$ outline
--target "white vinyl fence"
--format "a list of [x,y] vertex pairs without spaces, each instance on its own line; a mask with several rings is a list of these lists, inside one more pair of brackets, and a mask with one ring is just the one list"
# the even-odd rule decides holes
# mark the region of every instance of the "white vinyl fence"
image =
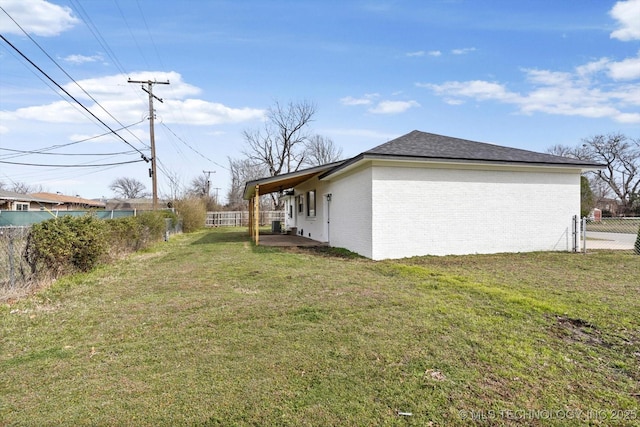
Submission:
[[[249,216],[249,211],[223,211],[221,212],[207,212],[205,226],[210,227],[243,227],[248,226]],[[273,221],[279,221],[284,222],[284,211],[259,211],[259,224],[262,226],[271,225]]]

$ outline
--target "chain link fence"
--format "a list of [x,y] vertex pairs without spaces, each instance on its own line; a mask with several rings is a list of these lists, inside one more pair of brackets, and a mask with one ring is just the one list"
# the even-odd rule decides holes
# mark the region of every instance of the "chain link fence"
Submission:
[[591,250],[611,250],[622,251],[630,253],[636,253],[636,243],[640,226],[640,218],[621,217],[619,218],[603,218],[598,220],[583,218],[581,230],[584,230],[583,236],[582,247],[583,251],[587,252]]
[[[42,280],[46,282],[46,277],[38,277],[37,281],[25,257],[28,236],[32,226],[0,226],[0,301],[17,298],[27,293],[32,289],[39,286],[38,280]],[[165,218],[165,230],[164,237],[168,241],[171,234],[182,233],[182,222],[177,220],[174,224],[171,218]]]
[[9,227],[0,227],[0,289],[9,290],[17,290],[28,286],[31,275],[31,270],[25,259],[24,254],[27,242],[27,237],[31,227],[23,226],[11,226]]

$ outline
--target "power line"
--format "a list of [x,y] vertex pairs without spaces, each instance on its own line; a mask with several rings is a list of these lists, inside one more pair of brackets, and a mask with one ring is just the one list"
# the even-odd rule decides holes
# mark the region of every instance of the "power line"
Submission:
[[212,160],[194,148],[189,144],[173,132],[168,126],[161,122],[161,125],[167,129],[170,133],[186,146],[201,157],[210,162],[220,167],[229,171],[231,170],[226,166],[220,164]]
[[134,161],[119,162],[115,163],[99,164],[94,164],[66,165],[58,165],[42,164],[24,163],[14,162],[0,161],[0,163],[6,164],[26,166],[45,167],[56,167],[65,168],[88,167],[95,167],[114,166],[135,163],[143,161],[144,160],[132,160]]
[[[69,79],[101,109],[110,117],[124,129],[124,125],[115,117],[101,104],[78,83],[56,60],[25,30],[5,9],[0,6],[0,8],[41,51],[66,75]],[[136,135],[129,131],[130,134],[140,142],[142,142]]]
[[52,78],[48,74],[32,61],[16,47],[4,37],[4,35],[0,34],[0,38],[32,65],[34,67],[68,96],[76,102],[80,106],[113,134],[139,153],[144,161],[149,162],[148,157],[144,153],[134,146],[120,135],[101,119],[92,112],[78,100]]
[[90,17],[84,9],[79,1],[71,0],[71,1],[75,6],[76,10],[82,17],[83,21],[87,26],[95,38],[105,51],[107,55],[113,62],[122,74],[128,74],[107,42],[102,35],[97,27],[93,22]]
[[158,60],[162,69],[166,69],[163,63],[162,58],[159,52],[156,44],[154,40],[146,19],[145,14],[140,4],[139,0],[136,0],[136,3],[140,12],[140,14],[144,23],[145,27],[155,51]]
[[[5,159],[25,156],[30,154],[41,155],[102,155],[106,156],[110,155],[131,154],[136,151],[134,151],[115,153],[95,153],[89,154],[67,153],[49,153],[49,151],[85,142],[105,136],[110,135],[111,132],[101,134],[64,144],[60,144],[29,151],[3,148],[0,148],[0,150],[24,154],[9,155],[9,154],[0,156],[0,157]],[[127,128],[137,125],[143,122],[144,120],[143,120],[127,126]],[[124,129],[121,128],[116,130],[118,131]]]
[[37,155],[51,155],[74,156],[105,156],[122,155],[126,155],[135,153],[135,151],[118,152],[108,153],[54,153],[37,151],[17,150],[16,149],[0,148],[0,150],[23,154],[24,155],[34,154]]
[[65,98],[61,92],[55,89],[51,82],[46,80],[31,67],[27,66],[16,53],[16,52],[3,45],[4,49],[17,60],[31,73],[47,86],[62,100],[66,102],[71,106],[76,109],[79,113],[84,115],[88,118],[90,117],[81,109],[67,98]]
[[150,68],[149,64],[143,50],[141,48],[134,34],[133,33],[124,13],[119,4],[117,0],[113,0],[127,28],[131,37],[137,48],[146,65],[146,66]]

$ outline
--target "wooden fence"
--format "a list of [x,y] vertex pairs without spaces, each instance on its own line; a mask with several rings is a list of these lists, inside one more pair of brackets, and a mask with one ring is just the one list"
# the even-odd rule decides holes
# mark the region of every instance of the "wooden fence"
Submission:
[[[208,227],[241,227],[248,226],[249,216],[249,211],[222,211],[220,212],[207,212],[205,224]],[[261,226],[271,225],[273,221],[284,221],[284,211],[260,211],[259,216],[259,222]]]

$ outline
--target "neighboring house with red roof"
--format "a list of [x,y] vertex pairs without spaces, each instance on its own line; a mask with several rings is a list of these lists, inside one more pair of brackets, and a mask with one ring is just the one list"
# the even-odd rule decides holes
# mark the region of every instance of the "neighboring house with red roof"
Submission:
[[[305,237],[347,249],[376,260],[431,255],[570,250],[572,246],[572,220],[574,215],[580,215],[580,177],[583,172],[600,169],[604,165],[557,156],[417,131],[413,131],[347,160],[291,173],[247,182],[243,197],[254,202],[258,196],[274,192],[284,193],[286,214],[285,228]],[[258,227],[252,227],[253,239]]]
[[76,196],[69,196],[61,194],[41,192],[31,194],[31,196],[55,201],[58,205],[52,209],[61,210],[76,210],[99,209],[105,209],[105,202],[97,200],[87,199]]
[[0,190],[0,210],[15,211],[26,211],[50,209],[54,209],[59,204],[56,200],[31,194],[23,194],[4,190]]

